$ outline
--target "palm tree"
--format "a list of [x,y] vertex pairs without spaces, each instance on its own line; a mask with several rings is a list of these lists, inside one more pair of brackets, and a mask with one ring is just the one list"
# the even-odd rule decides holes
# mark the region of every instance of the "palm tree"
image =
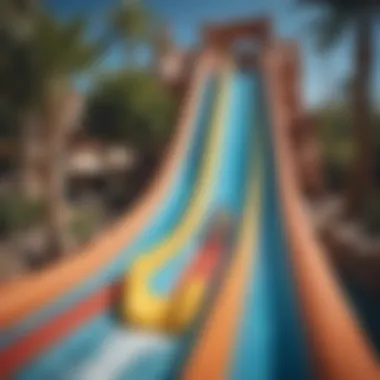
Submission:
[[25,39],[29,38],[33,30],[33,18],[32,16],[37,9],[36,0],[2,0],[0,3],[0,26],[6,29],[19,39]]
[[[49,244],[49,251],[56,256],[66,251],[68,241],[65,216],[65,184],[64,161],[65,145],[78,110],[78,104],[72,101],[72,78],[84,70],[88,70],[98,64],[99,58],[103,57],[110,48],[119,42],[125,42],[128,48],[127,52],[131,57],[136,45],[148,40],[150,19],[140,2],[127,2],[117,8],[104,34],[99,43],[91,43],[85,39],[86,26],[86,20],[80,17],[63,23],[48,14],[40,13],[33,46],[40,87],[36,89],[39,94],[40,104],[40,116],[46,156],[45,161],[45,178],[47,223]],[[72,117],[67,117],[69,112]]]
[[33,88],[35,100],[33,106],[38,123],[34,125],[38,127],[37,135],[40,142],[40,149],[43,153],[42,172],[43,189],[46,202],[46,225],[48,245],[48,250],[52,256],[57,256],[65,252],[68,245],[65,203],[65,148],[67,140],[79,116],[81,104],[73,94],[73,79],[84,70],[99,55],[99,45],[85,40],[86,24],[84,18],[77,18],[62,22],[43,12],[39,12],[34,35],[31,44],[31,51],[34,75],[37,79]]
[[1,116],[4,130],[9,138],[16,143],[17,151],[19,182],[19,191],[21,196],[27,195],[32,197],[34,193],[33,179],[34,175],[34,162],[30,159],[31,141],[29,137],[32,133],[33,125],[32,111],[34,100],[35,77],[32,64],[30,43],[33,39],[35,28],[35,17],[37,9],[35,0],[3,0],[0,4],[0,54],[3,60],[0,69],[0,78],[1,86],[0,90]]
[[152,43],[155,34],[156,24],[154,19],[145,7],[143,2],[134,0],[124,0],[120,7],[119,6],[111,16],[111,21],[114,37],[125,44],[126,61],[133,66],[136,62],[136,48],[142,45]]
[[346,206],[346,213],[350,215],[361,211],[367,195],[372,191],[374,174],[374,132],[372,120],[370,99],[372,78],[373,50],[373,36],[375,17],[380,8],[380,0],[306,0],[302,2],[326,6],[325,11],[317,22],[317,31],[321,49],[331,48],[337,41],[344,31],[351,29],[354,33],[354,74],[352,86],[352,109],[354,113],[354,131],[357,148],[347,191]]
[[[35,37],[34,49],[40,84],[39,89],[42,133],[46,155],[45,176],[45,184],[47,204],[47,221],[49,244],[49,251],[54,255],[59,255],[66,251],[68,240],[66,233],[65,206],[64,188],[65,184],[64,161],[65,145],[75,118],[78,104],[72,101],[71,80],[74,76],[96,65],[101,57],[105,55],[109,48],[120,42],[126,42],[128,55],[132,56],[137,45],[149,40],[150,17],[140,2],[127,2],[117,8],[105,33],[99,43],[90,43],[85,39],[86,23],[83,18],[77,18],[64,23],[60,22],[49,15],[41,13]],[[67,117],[71,111],[72,118]]]
[[[0,89],[0,98],[11,102],[15,109],[14,113],[22,115],[19,134],[22,148],[23,165],[30,179],[30,166],[33,161],[28,153],[32,134],[41,142],[39,150],[43,153],[42,178],[44,194],[46,198],[46,220],[49,251],[56,257],[65,252],[68,240],[66,234],[64,184],[65,186],[64,159],[66,142],[80,110],[80,106],[73,96],[73,79],[83,72],[97,65],[99,61],[115,44],[125,41],[131,56],[136,45],[148,39],[150,20],[141,4],[133,2],[124,3],[115,11],[99,43],[90,41],[86,38],[87,24],[85,18],[79,17],[64,22],[50,14],[43,12],[34,0],[1,0],[0,5],[0,34],[4,31],[10,46],[17,54],[12,51],[12,64],[8,65],[9,71],[2,72],[0,66],[0,76],[7,79],[8,86]],[[10,54],[3,49],[4,44],[0,40],[0,53]]]

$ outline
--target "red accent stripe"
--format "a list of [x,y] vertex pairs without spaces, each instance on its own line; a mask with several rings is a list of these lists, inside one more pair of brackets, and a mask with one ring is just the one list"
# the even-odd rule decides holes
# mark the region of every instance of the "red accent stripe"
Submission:
[[0,352],[0,379],[5,379],[10,377],[12,373],[24,366],[36,356],[41,354],[54,344],[66,337],[79,328],[88,321],[98,315],[110,306],[115,300],[119,292],[119,284],[106,287],[82,301],[70,309],[65,311],[43,326],[36,330],[31,332],[20,340]]
[[203,278],[207,281],[212,275],[220,259],[223,248],[223,239],[212,239],[204,244],[194,261],[190,265],[184,274],[176,287],[177,289],[181,288],[191,281],[195,277],[199,277]]

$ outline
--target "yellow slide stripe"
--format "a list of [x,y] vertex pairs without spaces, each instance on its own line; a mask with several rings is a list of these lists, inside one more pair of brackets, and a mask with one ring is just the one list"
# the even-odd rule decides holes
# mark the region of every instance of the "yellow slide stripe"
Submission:
[[220,153],[224,134],[222,126],[225,121],[228,108],[228,97],[232,71],[232,64],[228,62],[223,74],[221,87],[217,95],[216,106],[211,122],[211,129],[204,155],[203,163],[194,195],[185,215],[174,231],[154,248],[141,254],[144,255],[132,266],[131,271],[127,274],[124,307],[124,315],[130,322],[153,327],[157,327],[162,324],[166,316],[165,314],[169,306],[169,299],[166,300],[154,294],[149,287],[149,279],[155,271],[178,252],[197,227],[203,213],[206,209],[212,195],[212,186],[216,178],[218,160],[220,160]]
[[216,380],[227,379],[230,364],[233,354],[239,319],[243,305],[247,286],[252,269],[252,265],[257,257],[259,226],[261,211],[262,183],[262,166],[258,143],[255,143],[255,165],[247,185],[247,198],[245,204],[243,219],[235,251],[234,260],[226,275],[226,280],[219,292],[217,298],[205,325],[203,332],[199,338],[189,359],[185,366],[182,378],[184,380],[197,380],[201,379]]

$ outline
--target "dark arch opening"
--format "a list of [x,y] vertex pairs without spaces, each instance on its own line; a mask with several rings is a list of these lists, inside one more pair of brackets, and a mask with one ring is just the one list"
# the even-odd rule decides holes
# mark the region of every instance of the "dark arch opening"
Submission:
[[232,53],[240,66],[244,68],[255,67],[259,54],[260,50],[260,46],[259,42],[255,39],[251,37],[241,37],[234,40],[231,46]]

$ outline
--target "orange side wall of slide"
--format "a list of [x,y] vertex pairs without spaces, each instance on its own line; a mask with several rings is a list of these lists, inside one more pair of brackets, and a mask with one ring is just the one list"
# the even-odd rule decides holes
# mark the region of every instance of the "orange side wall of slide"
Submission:
[[147,193],[142,197],[129,214],[124,217],[118,224],[97,238],[81,252],[39,273],[32,274],[9,282],[0,284],[0,331],[26,318],[32,313],[44,307],[54,300],[78,286],[100,270],[112,260],[122,247],[128,245],[132,240],[142,229],[161,202],[174,178],[175,174],[180,163],[184,158],[187,146],[192,130],[193,120],[196,110],[198,97],[210,65],[210,61],[205,53],[198,58],[193,75],[190,81],[191,85],[189,89],[180,114],[176,133],[168,150],[166,159],[162,167]]
[[302,204],[302,197],[295,173],[295,160],[289,138],[292,119],[300,109],[293,108],[298,102],[289,101],[288,97],[296,97],[299,90],[294,83],[290,83],[287,74],[287,65],[295,64],[296,48],[291,44],[281,44],[268,50],[264,59],[264,69],[267,91],[267,98],[270,108],[271,122],[273,129],[275,157],[277,166],[278,180],[287,234],[302,312],[307,328],[309,342],[314,358],[317,378],[325,380],[371,380],[380,379],[380,368],[372,350],[341,288],[337,279],[334,275],[326,254],[314,236],[312,228]]

